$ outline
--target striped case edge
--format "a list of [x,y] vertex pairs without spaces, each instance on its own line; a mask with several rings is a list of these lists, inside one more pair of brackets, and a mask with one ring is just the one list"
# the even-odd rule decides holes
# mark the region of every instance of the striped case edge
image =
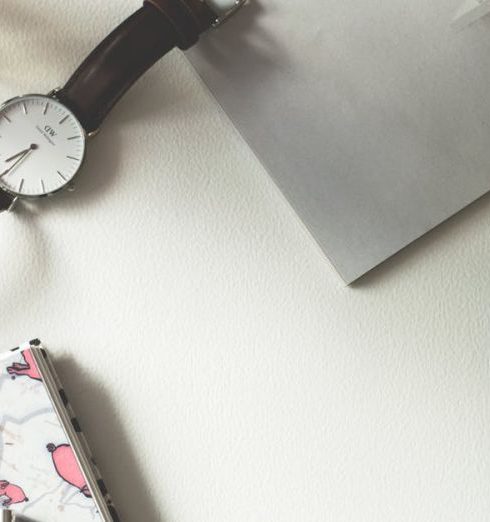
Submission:
[[104,522],[120,522],[120,519],[100,473],[94,459],[86,438],[76,417],[50,357],[39,339],[35,339],[11,350],[11,352],[30,350],[45,384],[45,388],[55,411],[72,447],[79,466],[85,476],[94,501]]

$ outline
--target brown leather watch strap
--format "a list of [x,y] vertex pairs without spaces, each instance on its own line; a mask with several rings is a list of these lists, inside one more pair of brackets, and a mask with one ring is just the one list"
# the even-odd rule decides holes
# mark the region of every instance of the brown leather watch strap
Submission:
[[143,7],[126,20],[107,37],[86,59],[64,87],[56,95],[58,99],[73,111],[88,133],[96,131],[115,104],[142,75],[163,56],[175,47],[187,49],[196,43],[201,33],[209,28],[217,20],[217,15],[201,0],[145,0]]

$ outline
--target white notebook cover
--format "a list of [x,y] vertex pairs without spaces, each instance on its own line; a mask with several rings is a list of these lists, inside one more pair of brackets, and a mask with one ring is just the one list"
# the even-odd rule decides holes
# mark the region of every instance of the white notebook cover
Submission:
[[250,0],[249,5],[219,30],[209,32],[188,55],[202,78],[269,172],[346,282],[350,283],[488,191],[490,186],[490,27],[486,18],[459,33],[450,26],[462,0],[354,0],[343,2],[335,0]]

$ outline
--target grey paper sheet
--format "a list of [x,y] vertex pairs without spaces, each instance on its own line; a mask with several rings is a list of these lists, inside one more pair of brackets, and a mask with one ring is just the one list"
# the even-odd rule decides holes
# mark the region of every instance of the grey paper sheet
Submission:
[[490,20],[486,18],[460,33],[449,27],[461,0],[344,0],[253,0],[250,5],[219,31],[208,33],[188,57],[312,233],[345,281],[350,283],[417,238],[490,190]]

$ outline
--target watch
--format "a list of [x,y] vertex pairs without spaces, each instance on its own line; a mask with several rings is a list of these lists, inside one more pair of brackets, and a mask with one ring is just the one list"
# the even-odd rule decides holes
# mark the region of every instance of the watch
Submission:
[[145,0],[143,6],[114,30],[86,59],[64,86],[46,95],[37,94],[20,96],[9,100],[0,106],[0,211],[12,210],[19,199],[39,198],[52,195],[72,186],[72,182],[82,166],[86,154],[87,140],[97,134],[104,119],[119,100],[136,81],[163,56],[175,47],[185,50],[194,45],[202,33],[210,28],[219,26],[240,8],[247,0],[237,0],[228,8],[221,12],[205,0]]

